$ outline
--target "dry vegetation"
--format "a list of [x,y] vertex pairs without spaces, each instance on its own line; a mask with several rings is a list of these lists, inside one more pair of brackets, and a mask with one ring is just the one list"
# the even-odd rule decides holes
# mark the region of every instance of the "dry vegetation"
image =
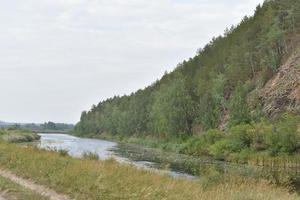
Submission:
[[147,200],[168,199],[172,200],[195,199],[218,199],[222,200],[243,199],[268,199],[272,200],[276,199],[280,200],[299,199],[298,195],[289,193],[287,189],[279,188],[261,180],[228,177],[223,180],[223,183],[209,184],[209,186],[202,185],[200,181],[178,180],[173,179],[167,176],[155,174],[151,172],[139,170],[129,165],[121,165],[112,160],[105,161],[85,160],[80,160],[62,156],[58,153],[45,151],[29,148],[20,148],[13,144],[9,144],[0,142],[0,164],[1,168],[7,169],[25,178],[29,178],[40,184],[49,186],[58,192],[66,194],[75,199],[88,199],[92,200],[96,199],[107,200],[118,199]]

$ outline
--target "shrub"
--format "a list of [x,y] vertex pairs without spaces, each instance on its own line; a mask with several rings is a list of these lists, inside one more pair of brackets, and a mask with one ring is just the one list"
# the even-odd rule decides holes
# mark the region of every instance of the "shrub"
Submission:
[[272,133],[274,130],[274,129],[273,125],[266,121],[263,121],[259,123],[253,125],[253,129],[249,131],[249,132],[251,139],[251,149],[255,151],[262,151],[267,149],[268,147],[268,145],[266,143],[266,136],[272,134]]
[[279,119],[274,127],[274,130],[266,135],[266,144],[268,145],[270,153],[274,156],[280,154],[280,153],[291,154],[295,152],[300,146],[300,136],[299,129],[298,129],[300,121],[299,116],[292,115],[288,114],[285,114]]
[[244,149],[250,147],[251,141],[250,132],[252,128],[252,126],[247,124],[239,125],[232,127],[229,131],[230,149],[233,152],[239,152]]
[[207,131],[205,135],[204,133],[204,136],[203,136],[206,143],[209,144],[214,144],[219,141],[225,137],[224,135],[225,134],[221,132],[221,131],[217,129],[214,129]]
[[209,145],[208,145],[203,137],[199,137],[201,138],[194,138],[189,140],[180,151],[179,153],[184,153],[184,154],[200,156],[203,155],[207,155],[208,153],[207,149]]
[[209,147],[209,153],[217,159],[222,160],[223,160],[229,155],[230,151],[231,144],[229,140],[228,139],[224,139],[217,142]]
[[244,149],[237,153],[232,153],[230,156],[230,160],[233,161],[238,162],[247,163],[247,162],[251,156],[252,155],[256,152],[253,152],[251,149],[247,148],[245,149]]

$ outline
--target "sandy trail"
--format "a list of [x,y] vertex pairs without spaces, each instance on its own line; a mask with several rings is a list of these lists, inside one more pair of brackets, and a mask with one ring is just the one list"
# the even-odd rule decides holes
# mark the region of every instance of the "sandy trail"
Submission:
[[[33,182],[29,180],[24,179],[17,176],[12,173],[5,170],[0,169],[0,176],[1,176],[10,180],[24,187],[25,188],[29,189],[43,196],[49,197],[52,200],[71,200],[70,198],[65,195],[58,194],[58,193],[44,186],[36,184]],[[1,194],[0,196],[0,200],[6,200],[5,198],[1,197]]]

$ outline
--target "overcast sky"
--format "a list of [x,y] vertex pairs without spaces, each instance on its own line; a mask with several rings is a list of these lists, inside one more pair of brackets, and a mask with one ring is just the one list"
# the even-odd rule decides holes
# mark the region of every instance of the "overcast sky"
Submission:
[[193,56],[198,49],[208,43],[213,36],[217,36],[223,33],[225,28],[237,23],[246,15],[252,15],[256,6],[264,0],[25,0],[0,0],[0,116],[0,120],[15,122],[42,122],[51,120],[57,122],[77,122],[80,117],[81,111],[90,109],[91,105],[112,96],[127,94],[150,84],[160,77],[166,71],[171,71],[180,62]]

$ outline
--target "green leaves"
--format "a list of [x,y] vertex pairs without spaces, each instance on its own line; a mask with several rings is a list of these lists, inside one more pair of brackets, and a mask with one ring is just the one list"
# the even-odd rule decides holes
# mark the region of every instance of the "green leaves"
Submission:
[[150,120],[152,131],[156,134],[164,136],[171,135],[191,134],[193,118],[193,111],[194,103],[190,95],[185,87],[185,83],[182,76],[179,74],[175,80],[169,84],[162,85],[159,91],[155,95],[154,103],[151,110],[150,115]]
[[247,95],[249,91],[249,86],[245,84],[246,85],[239,84],[236,88],[234,94],[229,103],[230,117],[230,124],[231,126],[236,125],[243,123],[249,123],[251,122],[251,118],[249,109],[247,103]]

